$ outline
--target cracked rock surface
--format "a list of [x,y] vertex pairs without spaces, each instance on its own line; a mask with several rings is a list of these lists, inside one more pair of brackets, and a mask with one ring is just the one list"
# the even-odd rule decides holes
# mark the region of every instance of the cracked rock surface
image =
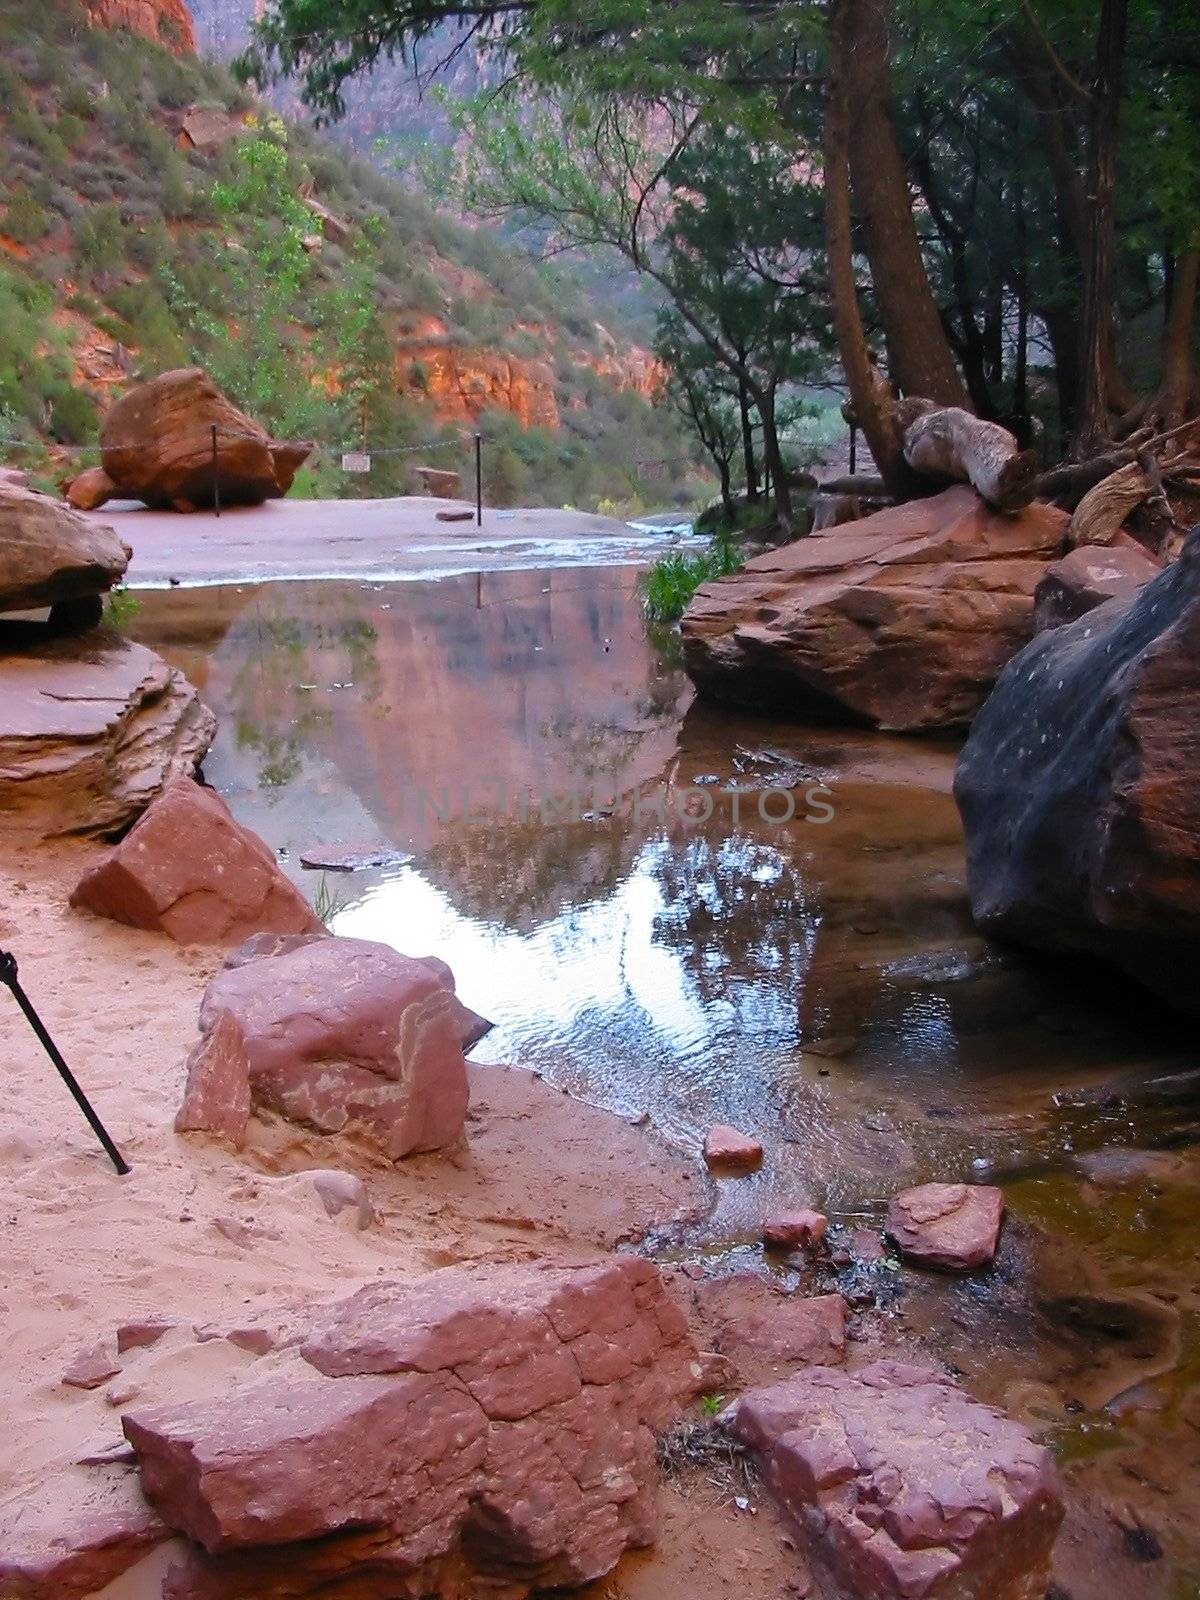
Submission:
[[136,1452],[144,1493],[168,1526],[187,1536],[193,1547],[165,1581],[169,1600],[273,1600],[276,1596],[398,1594],[416,1596],[524,1595],[532,1589],[580,1586],[609,1572],[626,1549],[653,1541],[656,1431],[697,1387],[699,1364],[682,1315],[666,1294],[657,1268],[640,1258],[624,1257],[581,1268],[518,1265],[450,1269],[403,1283],[376,1284],[316,1312],[286,1348],[251,1364],[236,1386],[204,1399],[124,1415],[124,1432]]

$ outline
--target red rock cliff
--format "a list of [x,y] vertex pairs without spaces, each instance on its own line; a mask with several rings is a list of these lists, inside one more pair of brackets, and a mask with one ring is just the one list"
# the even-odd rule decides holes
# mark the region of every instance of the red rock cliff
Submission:
[[86,8],[93,26],[131,31],[165,45],[177,54],[192,53],[197,49],[192,19],[184,0],[85,0]]

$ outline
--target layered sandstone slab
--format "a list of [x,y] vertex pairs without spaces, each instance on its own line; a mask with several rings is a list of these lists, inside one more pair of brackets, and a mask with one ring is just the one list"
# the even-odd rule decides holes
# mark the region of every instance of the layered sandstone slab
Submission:
[[124,576],[132,553],[110,528],[87,519],[56,500],[20,486],[0,483],[0,611],[36,609],[105,593]]
[[87,873],[71,895],[71,904],[126,924],[163,932],[183,944],[240,942],[257,932],[293,934],[324,932],[307,901],[283,874],[271,850],[257,835],[237,824],[221,796],[189,779],[177,779],[155,799],[132,830],[110,854]]
[[991,1262],[996,1254],[1005,1208],[1003,1191],[996,1186],[930,1183],[903,1191],[891,1200],[885,1228],[905,1259],[951,1271],[968,1271]]
[[[118,496],[140,499],[149,506],[187,511],[214,506],[216,484],[222,505],[255,504],[286,494],[299,467],[311,451],[311,444],[273,440],[264,428],[233,405],[201,368],[171,370],[130,389],[106,414],[101,433],[102,464]],[[213,427],[217,429],[214,461]]]
[[328,1134],[355,1128],[369,1135],[391,1159],[454,1145],[461,1140],[469,1095],[456,999],[438,968],[373,942],[325,936],[279,939],[276,952],[228,966],[210,982],[200,1009],[201,1041],[189,1060],[184,1102],[176,1124],[179,1132],[208,1130],[240,1146],[251,1107],[257,1105]]
[[0,656],[0,823],[38,838],[72,834],[102,837],[113,835],[137,818],[164,786],[195,771],[215,736],[215,719],[183,675],[146,648],[103,630],[81,639],[24,641],[21,650]]
[[682,621],[686,668],[702,695],[721,702],[780,711],[800,719],[837,721],[903,731],[927,731],[969,724],[1005,664],[1033,635],[1034,590],[1048,567],[1064,550],[1067,517],[1050,506],[1034,504],[1013,517],[991,511],[972,489],[957,486],[931,498],[902,505],[759,556],[733,576],[700,586]]
[[805,1552],[826,1576],[834,1593],[894,1600],[1040,1600],[1048,1588],[1050,1555],[1063,1515],[1062,1488],[1048,1451],[1010,1418],[975,1401],[947,1379],[924,1369],[883,1361],[854,1374],[823,1367],[744,1396],[725,1414],[732,1432],[761,1456],[768,1485],[804,1539]]
[[178,1600],[215,1600],[379,1593],[462,1597],[582,1586],[610,1571],[624,1551],[654,1539],[655,1431],[669,1425],[681,1400],[695,1392],[701,1368],[681,1313],[668,1299],[656,1267],[635,1257],[585,1267],[503,1266],[448,1270],[406,1283],[377,1284],[316,1313],[300,1348],[252,1365],[238,1385],[204,1400],[126,1414],[123,1429],[136,1452],[145,1494],[166,1521],[199,1547],[169,1577],[164,1593]]
[[1200,1012],[1200,682],[1200,529],[1193,529],[1178,559],[1126,601],[1113,600],[1071,623],[1040,634],[1006,669],[973,728],[956,768],[955,793],[966,829],[969,891],[975,920],[990,934],[1045,949],[1088,952],[1112,959],[1176,1007]]

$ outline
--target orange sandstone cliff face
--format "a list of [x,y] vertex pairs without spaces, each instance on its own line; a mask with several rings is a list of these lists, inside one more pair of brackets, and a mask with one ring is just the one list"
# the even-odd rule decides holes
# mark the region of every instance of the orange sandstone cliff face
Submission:
[[[560,420],[553,369],[548,360],[532,359],[458,343],[440,318],[427,315],[395,348],[395,374],[398,390],[430,399],[439,421],[473,423],[489,408],[511,412],[524,427],[558,428]],[[637,392],[647,399],[656,398],[666,380],[662,366],[649,352],[633,346],[622,351],[603,329],[603,353],[578,352],[571,358],[577,366],[589,368],[617,388]],[[522,323],[526,333],[550,332]],[[581,406],[585,403],[581,395],[572,403]]]
[[527,428],[537,426],[555,430],[560,422],[552,369],[546,362],[524,359],[502,352],[460,345],[452,340],[444,323],[434,316],[425,317],[412,335],[400,341],[396,349],[396,383],[401,392],[425,396],[432,402],[438,421],[474,422],[489,408],[508,410]]
[[192,53],[196,48],[192,17],[184,0],[85,0],[86,8],[93,26],[131,31],[165,45],[177,54]]

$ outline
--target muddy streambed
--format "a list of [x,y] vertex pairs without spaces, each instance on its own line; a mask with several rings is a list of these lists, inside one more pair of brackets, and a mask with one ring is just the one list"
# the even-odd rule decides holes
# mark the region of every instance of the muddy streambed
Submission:
[[[669,1142],[695,1152],[715,1120],[761,1136],[768,1154],[760,1175],[711,1184],[709,1204],[644,1244],[661,1259],[707,1272],[792,1270],[763,1258],[756,1226],[772,1201],[815,1203],[842,1229],[879,1224],[889,1195],[914,1181],[988,1179],[1005,1184],[1011,1216],[995,1271],[958,1282],[900,1271],[892,1260],[839,1272],[864,1346],[934,1355],[962,1372],[974,1391],[1027,1417],[1053,1442],[1073,1488],[1061,1567],[1073,1594],[1200,1595],[1200,1101],[1194,1033],[1110,973],[1002,951],[975,934],[966,908],[962,840],[951,791],[954,747],[728,715],[695,705],[670,638],[648,639],[632,568],[562,567],[402,583],[296,582],[144,592],[130,631],[185,669],[221,720],[206,774],[311,896],[318,893],[337,931],[448,959],[464,1000],[496,1023],[473,1059],[529,1065],[566,1091],[656,1127]],[[335,870],[349,854],[378,863],[352,872]]]

